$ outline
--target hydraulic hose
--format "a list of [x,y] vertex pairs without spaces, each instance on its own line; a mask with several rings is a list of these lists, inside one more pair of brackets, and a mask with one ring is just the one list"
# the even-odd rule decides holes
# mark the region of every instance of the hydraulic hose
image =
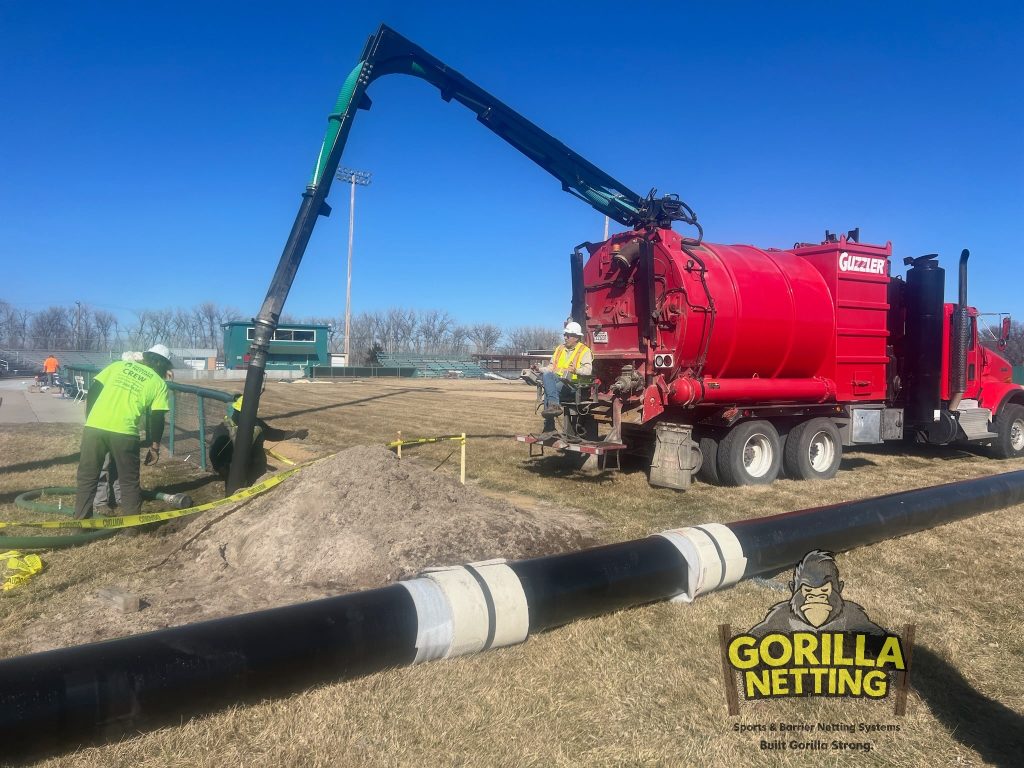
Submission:
[[689,600],[754,574],[791,567],[810,549],[846,550],[1024,502],[1024,470],[875,498],[731,523],[703,525],[666,531],[644,539],[510,563],[498,560],[425,571],[421,576],[388,587],[0,661],[0,739],[7,757],[23,756],[31,750],[64,748],[121,735],[126,730],[166,723],[253,696],[282,695],[317,682],[342,680],[390,667],[462,655],[525,641],[528,634],[576,620],[662,599]]

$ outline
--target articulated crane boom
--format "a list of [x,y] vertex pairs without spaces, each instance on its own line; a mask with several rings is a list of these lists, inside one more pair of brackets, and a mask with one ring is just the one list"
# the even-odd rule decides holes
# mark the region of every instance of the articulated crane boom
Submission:
[[404,74],[422,78],[436,87],[445,101],[456,101],[474,112],[484,125],[557,179],[565,190],[617,222],[631,228],[668,227],[677,220],[701,229],[692,210],[674,194],[656,198],[654,189],[645,197],[629,189],[457,72],[387,26],[382,24],[377,33],[369,38],[358,65],[349,74],[339,94],[311,181],[303,194],[299,210],[255,324],[254,336],[232,463],[226,489],[231,493],[243,485],[250,453],[269,345],[318,216],[328,216],[331,210],[326,199],[357,110],[370,108],[371,102],[366,90],[373,81],[388,74]]

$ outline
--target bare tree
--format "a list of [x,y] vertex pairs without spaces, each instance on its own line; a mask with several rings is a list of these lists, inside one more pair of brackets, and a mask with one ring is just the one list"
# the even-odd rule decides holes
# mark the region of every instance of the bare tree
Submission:
[[504,348],[507,354],[521,354],[529,350],[551,350],[562,340],[556,331],[544,326],[521,326],[513,329],[507,334],[508,342]]
[[412,350],[419,354],[449,354],[452,334],[456,327],[456,322],[446,310],[427,310],[421,314],[416,334],[411,341]]
[[[1024,364],[1024,322],[1011,322],[1009,337],[1005,349],[999,349],[995,338],[988,334],[982,337],[982,343],[1007,358],[1011,365],[1016,366]],[[982,335],[979,329],[979,337]],[[998,334],[998,329],[994,332]]]
[[52,306],[31,316],[29,330],[33,345],[40,348],[52,350],[63,349],[70,349],[73,345],[73,324],[66,309],[58,306]]
[[301,323],[309,325],[322,325],[327,326],[328,351],[332,353],[338,353],[343,347],[343,328],[344,318],[341,318],[341,322],[334,318],[323,316],[311,316],[304,319]]
[[107,350],[111,347],[112,336],[116,334],[116,330],[118,325],[116,316],[112,313],[105,310],[93,310],[92,317],[96,350]]
[[5,300],[0,299],[0,348],[5,349],[15,349],[17,348],[14,342],[16,337],[16,309]]
[[502,336],[502,329],[494,324],[484,323],[478,323],[471,326],[467,329],[467,335],[474,345],[478,354],[484,354],[492,351],[500,340]]
[[194,308],[197,326],[200,332],[200,342],[199,346],[215,348],[219,346],[218,341],[221,336],[220,322],[221,310],[214,302],[207,301],[201,303]]

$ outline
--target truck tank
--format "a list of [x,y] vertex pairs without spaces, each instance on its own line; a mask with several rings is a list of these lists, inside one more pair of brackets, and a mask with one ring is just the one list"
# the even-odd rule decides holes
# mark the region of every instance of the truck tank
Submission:
[[584,269],[587,321],[595,357],[596,375],[610,382],[622,365],[629,364],[644,372],[648,385],[658,373],[672,383],[677,403],[718,402],[823,400],[858,401],[884,398],[886,387],[887,290],[890,246],[863,245],[845,237],[789,250],[761,249],[750,245],[691,244],[671,230],[659,230],[652,236],[630,231],[595,247]]

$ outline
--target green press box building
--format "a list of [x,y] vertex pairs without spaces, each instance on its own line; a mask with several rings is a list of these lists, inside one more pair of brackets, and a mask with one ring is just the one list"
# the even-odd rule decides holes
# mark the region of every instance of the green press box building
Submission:
[[[327,325],[282,324],[275,330],[268,353],[266,369],[301,369],[307,366],[328,366],[330,362]],[[250,322],[235,321],[222,324],[224,339],[224,357],[226,369],[239,369],[248,367],[249,351],[253,339],[254,325]]]

